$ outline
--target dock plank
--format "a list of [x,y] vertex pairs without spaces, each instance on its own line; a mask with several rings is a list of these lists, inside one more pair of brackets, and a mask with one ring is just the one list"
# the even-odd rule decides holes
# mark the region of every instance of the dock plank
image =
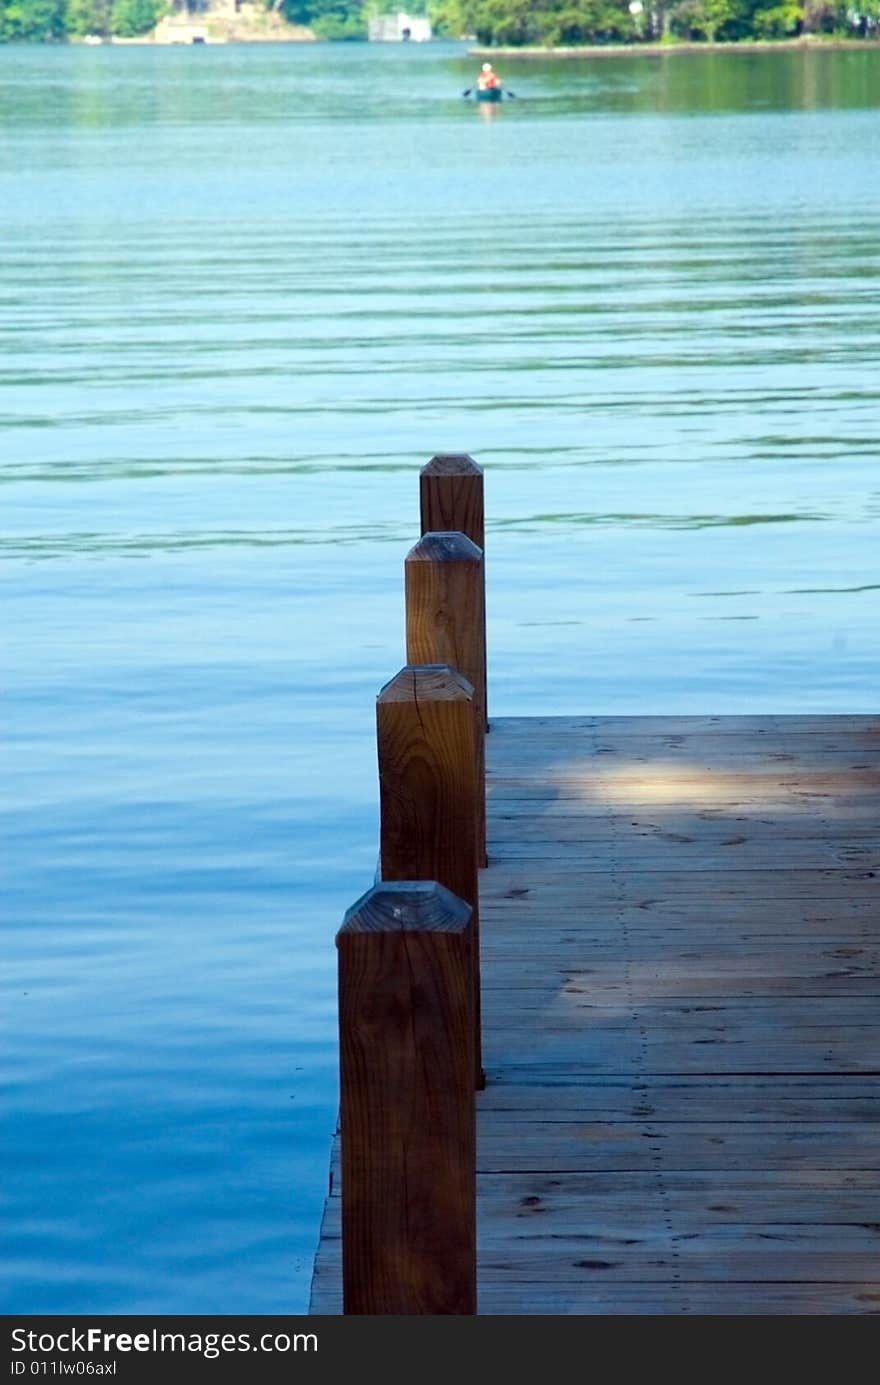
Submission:
[[[487,743],[489,866],[480,876],[485,1090],[478,1095],[478,1311],[483,1314],[879,1314],[880,1298],[880,718],[860,716],[549,718],[494,719]],[[338,1174],[327,1201],[312,1289],[312,1313],[341,1312]]]

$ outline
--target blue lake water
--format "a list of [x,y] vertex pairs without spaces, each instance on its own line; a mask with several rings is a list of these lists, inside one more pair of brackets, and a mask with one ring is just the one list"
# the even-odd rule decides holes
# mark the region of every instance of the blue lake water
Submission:
[[468,450],[486,469],[491,714],[877,710],[880,351],[880,51],[509,64],[502,72],[517,96],[489,110],[461,98],[477,67],[462,44],[0,50],[0,374],[4,737],[2,827],[5,1045],[3,1313],[304,1313],[336,1111],[335,932],[345,908],[370,884],[376,856],[374,694],[402,664],[402,563],[418,527],[418,468],[436,451]]

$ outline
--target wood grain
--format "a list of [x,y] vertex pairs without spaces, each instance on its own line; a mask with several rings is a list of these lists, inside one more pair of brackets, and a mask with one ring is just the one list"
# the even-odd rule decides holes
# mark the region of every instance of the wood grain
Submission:
[[408,553],[405,563],[406,630],[406,658],[411,665],[444,663],[457,670],[473,686],[475,727],[474,744],[477,781],[477,838],[480,866],[486,863],[485,751],[486,691],[485,624],[482,551],[460,532],[429,532]]
[[376,886],[348,912],[338,935],[340,1052],[343,1278],[346,1314],[473,1314],[476,1308],[473,1055],[472,997],[468,951],[469,907],[434,882],[391,882]]
[[[484,553],[482,580],[483,607],[485,612],[486,575],[485,558],[485,523],[484,472],[468,454],[436,454],[420,472],[420,509],[421,535],[431,532],[461,532]],[[483,623],[483,668],[487,667],[486,648],[486,619]],[[485,727],[488,732],[488,692],[484,687]]]
[[[880,719],[870,716],[800,716],[496,718],[486,747],[490,866],[480,877],[486,1089],[477,1098],[478,1298],[482,1314],[880,1315]],[[338,1311],[338,1216],[330,1197],[313,1293],[313,1311]]]
[[380,871],[382,880],[436,880],[469,905],[471,912],[468,940],[473,996],[475,1083],[482,1087],[480,1024],[480,961],[477,822],[479,799],[474,741],[475,725],[473,688],[460,673],[443,664],[405,667],[380,692],[376,705],[378,766],[380,799]]
[[484,474],[482,468],[467,454],[436,454],[422,469],[420,475],[420,509],[421,533],[458,531],[464,534],[480,549],[484,550]]

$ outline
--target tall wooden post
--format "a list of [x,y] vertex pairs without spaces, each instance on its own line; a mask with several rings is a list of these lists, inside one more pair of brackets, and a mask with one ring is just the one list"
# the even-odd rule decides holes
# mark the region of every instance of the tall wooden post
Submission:
[[338,934],[341,1107],[341,1180],[344,1313],[365,1315],[474,1314],[476,1310],[475,1137],[471,1000],[468,954],[469,907],[436,882],[382,883],[370,890],[349,911]]
[[479,865],[486,865],[485,834],[485,631],[483,593],[482,552],[470,539],[458,532],[428,532],[412,549],[405,560],[406,621],[406,657],[409,665],[445,663],[454,668],[472,684],[474,691],[475,735],[474,745],[477,774],[477,836]]
[[474,747],[475,718],[473,688],[460,673],[444,665],[406,666],[381,691],[377,700],[377,740],[380,798],[380,875],[382,880],[436,880],[470,905],[469,945],[473,998],[475,1085],[484,1086],[481,1060],[477,816],[478,795],[477,762]]
[[486,654],[484,474],[482,468],[467,454],[436,454],[420,472],[420,499],[421,533],[460,531],[484,552],[483,578],[484,640],[484,698],[486,709],[486,729],[488,733],[488,700],[485,685]]

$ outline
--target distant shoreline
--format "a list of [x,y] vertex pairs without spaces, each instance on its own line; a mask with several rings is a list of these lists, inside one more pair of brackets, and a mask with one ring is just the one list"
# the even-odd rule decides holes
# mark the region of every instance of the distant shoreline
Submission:
[[665,43],[661,42],[548,48],[530,47],[474,47],[467,50],[471,56],[523,60],[640,57],[661,57],[707,53],[768,53],[784,51],[880,51],[880,39],[828,39],[812,36],[807,38],[726,42],[687,42]]

